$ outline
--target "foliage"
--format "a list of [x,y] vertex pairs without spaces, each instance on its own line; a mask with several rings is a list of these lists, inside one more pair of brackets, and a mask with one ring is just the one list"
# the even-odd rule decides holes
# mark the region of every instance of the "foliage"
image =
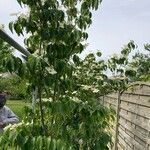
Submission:
[[[52,141],[61,141],[68,145],[67,148],[80,149],[108,149],[107,145],[111,142],[109,131],[109,124],[113,115],[112,114],[111,110],[101,106],[96,100],[96,93],[88,89],[89,90],[82,89],[82,84],[85,86],[96,86],[94,82],[95,78],[82,82],[82,78],[77,80],[77,85],[75,82],[75,76],[73,75],[78,69],[76,65],[72,64],[71,58],[74,62],[79,58],[75,55],[82,52],[85,47],[85,40],[89,37],[85,30],[89,27],[92,22],[91,18],[92,16],[91,10],[93,9],[97,10],[101,0],[83,1],[79,1],[75,0],[71,1],[65,0],[36,0],[18,0],[18,4],[29,7],[29,13],[25,15],[20,15],[16,21],[9,24],[10,29],[13,33],[15,31],[18,35],[23,34],[24,30],[29,36],[25,40],[27,48],[32,54],[27,58],[25,62],[18,58],[12,57],[6,61],[5,66],[11,73],[13,72],[29,81],[29,86],[34,90],[37,86],[38,92],[38,103],[36,108],[30,110],[32,115],[26,118],[31,126],[31,127],[26,124],[22,124],[13,131],[12,132],[11,127],[6,131],[1,139],[1,146],[7,146],[8,145],[18,147],[25,149],[26,145],[30,145],[30,149],[34,149],[33,139],[36,139],[40,137],[42,144],[36,147],[36,149],[46,142],[51,137]],[[51,102],[43,103],[43,96],[52,100]],[[12,135],[14,140],[10,141]],[[75,92],[77,95],[73,96]],[[62,145],[61,148],[56,149],[63,149]]]
[[22,63],[22,61],[18,58],[13,58],[13,61],[11,62],[11,66],[6,66],[10,72],[14,72],[20,76],[28,79],[31,87],[35,88],[37,85],[39,95],[43,94],[43,90],[47,91],[47,87],[51,87],[54,92],[53,97],[55,100],[61,92],[60,85],[64,86],[64,82],[71,79],[73,69],[69,62],[70,59],[74,54],[83,52],[84,46],[83,42],[87,39],[88,35],[84,30],[92,23],[91,19],[92,15],[91,13],[91,9],[97,9],[99,4],[101,1],[96,0],[90,1],[54,1],[44,0],[34,1],[30,1],[18,0],[20,5],[25,5],[29,7],[29,14],[19,16],[15,22],[11,22],[9,26],[11,30],[19,34],[17,35],[23,34],[23,31],[26,31],[29,35],[25,42],[32,55],[28,58],[26,63]]
[[136,53],[133,57],[133,59],[131,63],[130,64],[131,67],[135,69],[137,73],[136,74],[135,80],[139,80],[150,81],[150,66],[149,68],[150,64],[150,45],[148,44],[147,43],[144,47],[146,52],[145,53],[137,52]]
[[131,68],[130,66],[130,62],[131,62],[129,58],[130,58],[130,56],[131,52],[137,48],[137,45],[133,42],[135,41],[131,41],[123,47],[120,55],[116,55],[116,54],[111,57],[108,61],[108,68],[111,72],[111,80],[113,87],[114,90],[119,91],[125,90],[128,86],[129,82],[132,82],[136,75],[136,71],[135,68]]
[[[31,132],[32,130],[36,130],[34,129],[35,127],[32,123],[27,123],[21,122],[21,123],[10,126],[7,126],[5,130],[1,139],[0,144],[2,145],[0,148],[2,150],[12,149],[23,150],[49,150],[47,149],[56,150],[54,149],[61,150],[72,150],[72,148],[67,145],[64,141],[59,139],[57,140],[50,138],[52,137],[48,137],[37,135],[34,138]],[[38,132],[38,129],[39,131],[38,125],[36,128]]]
[[[101,57],[101,53],[99,52],[98,51],[95,57],[95,55],[91,53],[86,56],[83,60],[78,59],[78,61],[76,61],[74,60],[75,65],[75,69],[73,75],[73,79],[74,83],[73,87],[75,88],[73,89],[77,91],[81,94],[77,94],[80,95],[79,99],[81,99],[84,101],[91,98],[96,100],[98,96],[97,94],[103,95],[109,93],[112,89],[109,78],[108,77],[106,74],[107,67],[107,63],[103,60],[99,57]],[[84,93],[86,94],[83,94]]]
[[0,77],[0,91],[3,92],[7,92],[9,94],[9,98],[12,99],[26,99],[27,97],[27,89],[26,80],[23,80],[19,77],[15,75],[12,75],[8,73],[7,74],[6,72],[5,77]]
[[[102,94],[102,95],[109,91],[108,78],[103,72],[105,71],[107,67],[103,60],[97,61],[93,54],[89,54],[84,60],[80,60],[76,55],[76,60],[74,59],[75,65],[72,64],[73,68],[72,80],[68,80],[69,82],[63,82],[63,84],[59,84],[59,88],[61,88],[62,95],[54,101],[52,98],[47,99],[43,102],[44,108],[43,106],[44,113],[45,119],[44,117],[46,132],[46,137],[50,137],[53,139],[62,139],[70,146],[75,149],[100,149],[98,148],[104,149],[108,149],[108,143],[111,143],[111,135],[109,132],[110,123],[115,119],[113,117],[115,113],[111,110],[99,104],[97,100],[98,96],[98,93]],[[26,110],[28,117],[24,120],[31,123],[32,122],[34,126],[31,131],[33,137],[43,135],[43,132],[41,124],[39,107],[36,107],[36,110],[30,109]],[[50,93],[54,92],[52,89],[47,87]],[[24,143],[25,145],[28,143]]]
[[[29,143],[30,149],[34,149],[45,150],[46,143],[42,148],[42,143],[47,141],[50,137],[54,140],[59,141],[68,145],[66,149],[70,147],[73,149],[93,149],[98,150],[99,148],[104,149],[108,149],[107,144],[112,141],[109,132],[105,129],[109,130],[109,122],[113,119],[113,115],[111,110],[100,105],[96,103],[92,105],[87,102],[78,101],[70,100],[73,98],[65,97],[60,100],[53,102],[47,99],[47,101],[44,101],[44,113],[47,114],[45,120],[47,131],[44,137],[40,123],[39,113],[38,106],[34,113],[32,109],[26,111],[29,118],[26,118],[26,121],[31,123],[24,123],[18,126],[18,125],[14,126],[10,126],[10,128],[5,129],[4,135],[2,140],[0,144],[6,146],[4,143],[6,141],[11,141],[12,134],[17,133],[13,137],[13,141],[8,143],[11,145],[15,142],[17,147],[18,146],[23,149],[27,148]],[[40,142],[38,147],[34,148],[34,143],[31,142],[40,136],[44,142]],[[58,148],[58,149],[62,149],[63,145]],[[30,118],[34,118],[31,122]],[[13,128],[13,132],[9,131]],[[20,138],[20,140],[17,139]],[[30,108],[25,108],[28,109]]]
[[[120,84],[120,89],[125,89],[128,85],[129,83],[137,81],[149,81],[150,73],[150,67],[149,69],[150,63],[150,53],[149,49],[150,45],[148,44],[144,45],[145,51],[148,51],[145,53],[140,53],[137,48],[138,48],[134,41],[130,41],[127,45],[124,46],[121,52],[121,55],[115,55],[111,57],[108,61],[108,67],[112,73],[113,78],[112,79],[117,81],[116,84],[118,81],[122,84]],[[135,54],[130,55],[134,49],[135,53]],[[118,89],[118,85],[116,85],[117,86],[116,89]],[[115,84],[114,83],[114,88],[115,88]]]

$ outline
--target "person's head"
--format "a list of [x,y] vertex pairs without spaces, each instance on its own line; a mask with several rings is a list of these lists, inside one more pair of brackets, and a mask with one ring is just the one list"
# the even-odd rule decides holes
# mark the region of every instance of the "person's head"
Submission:
[[3,108],[6,103],[6,94],[4,93],[0,93],[0,109]]

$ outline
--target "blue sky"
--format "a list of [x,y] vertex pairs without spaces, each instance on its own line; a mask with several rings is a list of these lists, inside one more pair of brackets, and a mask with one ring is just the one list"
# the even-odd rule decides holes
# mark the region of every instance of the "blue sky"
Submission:
[[[103,54],[104,59],[114,53],[118,53],[121,49],[121,47],[129,41],[133,40],[139,45],[140,49],[144,43],[150,43],[150,0],[103,0],[103,1],[99,9],[95,12],[93,12],[93,23],[88,31],[89,35],[88,41],[89,45],[82,55],[84,56],[85,54],[89,52],[93,52],[97,50],[101,50]],[[5,24],[5,28],[8,33],[17,41],[22,45],[23,45],[23,37],[18,37],[14,34],[12,35],[8,29],[8,24],[10,21],[15,19],[15,17],[14,16],[10,16],[11,13],[15,13],[21,11],[21,9],[16,0],[0,0],[0,22],[1,24]]]

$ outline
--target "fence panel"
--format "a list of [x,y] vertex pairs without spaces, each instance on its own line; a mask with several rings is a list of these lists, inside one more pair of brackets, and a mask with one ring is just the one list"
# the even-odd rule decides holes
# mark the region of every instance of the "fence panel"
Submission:
[[139,83],[133,86],[132,86],[127,90],[122,93],[119,99],[118,98],[118,93],[112,93],[105,96],[104,95],[103,104],[108,107],[113,107],[118,113],[116,117],[118,117],[118,119],[116,119],[116,130],[113,125],[113,130],[115,130],[115,133],[113,132],[114,139],[114,143],[116,142],[116,146],[115,143],[113,149],[118,150],[150,150],[150,84],[146,83]]

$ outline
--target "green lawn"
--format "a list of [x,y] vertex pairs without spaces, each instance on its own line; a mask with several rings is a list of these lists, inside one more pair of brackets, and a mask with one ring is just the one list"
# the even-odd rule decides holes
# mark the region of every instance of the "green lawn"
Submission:
[[7,100],[6,106],[8,106],[20,119],[20,121],[23,117],[24,113],[24,107],[30,104],[28,103],[27,103],[22,100]]

